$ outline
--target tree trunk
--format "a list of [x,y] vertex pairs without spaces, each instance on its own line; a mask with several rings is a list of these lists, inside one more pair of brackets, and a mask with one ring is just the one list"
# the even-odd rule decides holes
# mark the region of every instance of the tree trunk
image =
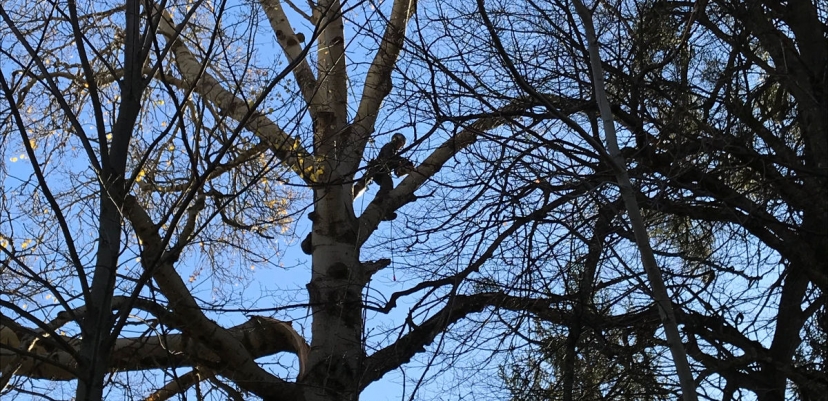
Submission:
[[[105,139],[100,144],[100,207],[97,255],[91,284],[84,300],[88,309],[80,324],[83,336],[79,353],[79,383],[76,393],[76,400],[103,400],[104,378],[110,371],[110,360],[111,350],[118,333],[112,332],[114,320],[112,309],[112,302],[120,253],[123,224],[122,212],[126,191],[125,173],[129,147],[142,102],[142,94],[144,87],[141,68],[146,57],[140,39],[140,4],[134,0],[127,0],[125,9],[126,31],[124,50],[124,75],[121,86],[121,103],[119,107],[118,116],[112,129],[112,141],[109,145]],[[69,2],[79,51],[93,98],[97,96],[95,78],[88,60],[85,55],[75,4]],[[104,127],[100,105],[97,105],[98,138],[105,138]]]
[[685,350],[681,339],[671,301],[649,242],[649,236],[636,199],[636,195],[628,174],[625,161],[619,149],[612,115],[604,87],[603,70],[591,13],[580,0],[575,0],[574,4],[584,26],[587,40],[596,99],[600,112],[608,149],[614,169],[620,192],[626,207],[645,271],[652,287],[652,296],[659,308],[660,315],[685,401],[697,401],[696,387]]
[[359,260],[359,249],[356,243],[356,222],[351,202],[350,185],[332,185],[317,190],[316,213],[313,230],[312,278],[307,287],[313,315],[311,349],[306,377],[302,379],[305,400],[335,400],[356,399],[358,395],[358,374],[364,355],[362,344],[362,315],[361,294],[364,281]]

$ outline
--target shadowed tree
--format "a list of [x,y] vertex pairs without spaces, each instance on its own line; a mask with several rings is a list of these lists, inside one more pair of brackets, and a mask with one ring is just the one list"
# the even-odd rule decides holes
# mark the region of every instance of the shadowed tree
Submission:
[[[706,391],[718,391],[714,398],[734,399],[736,393],[753,392],[760,400],[817,399],[828,385],[823,376],[824,332],[816,333],[825,304],[826,274],[821,262],[826,246],[826,185],[828,161],[826,130],[828,40],[825,36],[827,9],[815,2],[619,2],[588,4],[595,20],[612,116],[620,126],[621,151],[655,243],[655,251],[683,332],[683,341],[693,361],[695,381]],[[598,128],[595,106],[583,106],[574,117],[572,111],[581,99],[593,99],[585,38],[568,2],[530,3],[484,2],[492,21],[475,20],[490,27],[489,43],[469,46],[496,60],[490,66],[508,72],[520,95],[542,100],[549,118]],[[476,14],[460,10],[457,26],[470,25]],[[623,276],[608,276],[599,282],[626,285]],[[571,132],[552,136],[560,142],[580,133],[574,127]],[[612,258],[619,257],[620,244],[607,250]],[[622,229],[622,237],[633,239],[630,229]],[[553,373],[566,382],[566,370]],[[564,388],[552,398],[569,396]],[[569,325],[569,336],[580,329]],[[610,169],[599,164],[596,171]],[[585,134],[584,141],[595,147]]]

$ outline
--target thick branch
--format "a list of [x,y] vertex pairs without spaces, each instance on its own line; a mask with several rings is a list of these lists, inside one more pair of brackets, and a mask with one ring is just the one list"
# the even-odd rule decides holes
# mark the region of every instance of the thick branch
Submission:
[[173,266],[174,261],[162,246],[163,242],[154,223],[143,208],[138,204],[134,197],[128,197],[125,212],[133,226],[137,235],[144,245],[141,261],[145,268],[150,271],[159,288],[169,301],[169,307],[182,322],[181,330],[184,334],[204,345],[205,349],[215,353],[218,359],[213,367],[207,363],[211,361],[201,361],[221,374],[229,378],[242,387],[264,398],[271,397],[275,399],[286,397],[294,390],[294,386],[266,371],[256,363],[253,357],[245,348],[241,341],[233,337],[231,333],[205,316],[198,304]]
[[[183,334],[171,334],[161,335],[154,332],[146,336],[118,339],[114,345],[110,367],[111,371],[137,371],[175,367],[195,366],[197,362],[204,361],[220,364],[224,361],[215,350],[190,340],[190,336]],[[242,324],[225,330],[232,339],[244,347],[244,352],[254,359],[282,352],[296,353],[300,360],[300,377],[303,373],[304,363],[309,347],[302,341],[297,341],[298,335],[289,323],[270,318],[256,316]],[[69,369],[74,370],[78,365],[70,353],[56,347],[54,339],[43,338],[29,353],[34,355],[23,354],[20,367],[14,374],[31,378],[53,380],[73,380],[77,378]],[[16,353],[10,346],[0,349],[0,369],[4,368],[15,356],[22,354],[23,349]],[[63,335],[64,342],[77,345],[77,340]],[[51,363],[44,362],[43,358],[48,359]],[[124,301],[128,298],[122,297],[119,301]],[[18,338],[26,334],[21,332]]]
[[392,89],[392,73],[404,43],[407,23],[416,10],[417,0],[395,0],[379,48],[367,73],[359,106],[352,126],[350,151],[354,160],[358,160],[363,151],[370,136],[374,130],[374,125],[378,116],[380,106]]
[[345,50],[344,23],[342,16],[342,3],[338,0],[319,1],[314,11],[314,19],[322,29],[317,41],[318,89],[318,112],[330,113],[330,116],[320,116],[316,122],[315,134],[320,135],[336,132],[343,128],[340,124],[344,124],[347,119],[347,80]]
[[589,58],[596,101],[599,108],[608,150],[610,154],[619,188],[634,232],[636,243],[640,253],[641,260],[652,288],[652,297],[658,305],[661,318],[682,391],[682,396],[685,401],[697,401],[696,386],[682,341],[668,292],[663,280],[661,270],[655,259],[648,234],[626,166],[625,161],[620,151],[610,106],[605,90],[602,65],[597,37],[595,32],[592,14],[580,0],[574,0],[574,6],[583,24],[588,44]]
[[305,54],[300,43],[303,42],[293,29],[288,18],[284,12],[283,8],[279,0],[259,0],[265,12],[278,41],[284,52],[289,62],[296,63],[293,73],[305,101],[309,108],[312,119],[316,119],[316,109],[314,106],[314,99],[317,83],[313,73],[305,57]]
[[[460,295],[450,298],[447,305],[441,310],[390,345],[376,352],[367,358],[360,386],[364,388],[371,383],[379,379],[386,373],[410,361],[413,356],[423,351],[441,333],[449,326],[471,314],[480,312],[489,307],[518,312],[528,312],[545,321],[560,324],[566,324],[572,320],[571,312],[563,312],[559,306],[570,300],[560,296],[542,299],[518,297],[497,292],[468,295]],[[586,311],[580,318],[583,323],[598,330],[616,327],[629,327],[637,324],[654,323],[658,318],[655,308],[649,308],[639,312],[609,317]]]
[[306,181],[312,181],[312,174],[315,168],[313,158],[304,148],[298,139],[287,134],[274,122],[260,112],[253,110],[249,104],[236,96],[221,85],[216,78],[207,72],[203,64],[198,61],[182,40],[178,39],[177,31],[168,12],[164,11],[164,15],[159,24],[159,31],[164,37],[173,42],[171,46],[179,70],[188,88],[197,93],[216,106],[224,113],[239,122],[261,139],[267,142],[271,147],[276,157],[297,173]]

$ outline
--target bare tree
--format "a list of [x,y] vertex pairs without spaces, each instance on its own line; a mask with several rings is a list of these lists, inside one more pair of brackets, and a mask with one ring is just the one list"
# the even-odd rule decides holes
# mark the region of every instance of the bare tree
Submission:
[[[192,388],[202,397],[201,383],[212,383],[211,389],[239,399],[238,389],[265,399],[349,399],[388,372],[409,361],[453,322],[501,301],[497,293],[439,298],[441,305],[388,345],[380,341],[371,355],[366,353],[363,295],[372,276],[389,265],[390,260],[362,261],[359,252],[383,220],[417,197],[413,193],[459,151],[475,142],[479,133],[508,122],[501,115],[526,109],[520,102],[475,115],[472,124],[447,137],[394,190],[381,190],[357,218],[353,205],[353,186],[392,84],[393,73],[416,2],[399,1],[375,15],[369,2],[345,9],[340,2],[320,2],[303,11],[289,2],[264,1],[245,9],[223,2],[162,3],[130,1],[123,5],[80,8],[75,2],[38,5],[7,3],[0,8],[4,29],[2,86],[8,113],[4,123],[4,156],[22,150],[24,156],[8,158],[29,165],[5,169],[4,183],[23,177],[17,186],[4,186],[4,262],[2,367],[4,390],[21,394],[46,393],[36,379],[51,381],[77,380],[76,399],[101,399],[114,389],[161,400]],[[233,277],[244,263],[269,261],[278,251],[274,242],[292,220],[296,192],[287,185],[311,187],[315,216],[309,249],[312,257],[306,304],[311,310],[310,345],[286,322],[260,315],[231,328],[214,321],[187,281],[197,282],[200,274]],[[375,51],[361,78],[349,77],[346,21],[365,24],[355,32]],[[163,371],[171,378],[165,385],[134,388],[127,381],[116,387],[106,378],[114,371]],[[255,359],[285,351],[298,355],[299,369],[290,380],[258,363]],[[286,62],[271,68],[259,42],[262,34],[276,38]],[[398,298],[419,290],[415,287],[392,296],[387,305],[372,308],[387,313]],[[467,273],[433,287],[457,287]],[[268,33],[257,22],[263,14],[270,26]],[[357,88],[357,100],[351,101],[349,83]],[[192,270],[190,259],[209,262]],[[468,268],[472,271],[487,258],[485,254]],[[192,369],[180,377],[174,369],[183,367]],[[44,292],[57,306],[41,301]],[[368,27],[376,22],[382,27],[376,33]],[[301,307],[281,304],[273,310]]]
[[[166,400],[189,391],[199,398],[353,400],[370,384],[415,360],[421,363],[409,370],[415,390],[442,377],[469,372],[490,377],[515,356],[559,344],[563,395],[596,394],[595,386],[629,398],[666,399],[679,393],[674,365],[657,330],[661,321],[645,281],[608,154],[594,136],[598,122],[584,38],[569,3],[485,4],[492,23],[484,24],[476,5],[320,1],[301,7],[290,1],[261,0],[257,3],[139,2],[83,8],[74,2],[32,6],[14,2],[0,5],[4,109],[2,221],[3,269],[0,356],[5,392],[43,395],[54,382],[78,383],[70,392],[80,399],[101,399],[110,394]],[[799,340],[799,332],[823,334],[816,312],[824,307],[824,283],[817,263],[825,217],[824,174],[818,108],[825,83],[818,74],[805,86],[787,70],[821,71],[819,50],[804,56],[767,38],[761,48],[779,56],[769,65],[750,42],[769,32],[786,44],[786,31],[730,24],[725,14],[802,24],[811,33],[815,18],[793,21],[794,15],[825,15],[825,10],[803,7],[805,14],[714,1],[694,11],[683,4],[603,4],[594,15],[606,73],[607,94],[632,182],[698,383],[728,398],[745,389],[771,401],[792,390],[805,399],[825,390],[815,345]],[[254,301],[228,290],[250,264],[267,265],[294,243],[293,222],[308,209],[313,229],[303,242],[311,258],[302,295],[292,295],[276,280],[262,284],[268,294]],[[389,185],[392,166],[374,150],[392,143],[385,153],[416,161],[403,179]],[[600,378],[584,359],[592,354],[616,366]],[[452,386],[459,395],[495,389],[499,384],[475,381],[479,386]],[[757,68],[781,80],[767,85],[739,73]],[[298,333],[289,321],[307,311],[308,328]],[[399,271],[399,281],[388,287],[381,285],[388,269]],[[277,366],[282,352],[296,355],[297,366]],[[700,55],[706,39],[728,51]],[[364,184],[378,178],[355,203],[354,186]],[[198,284],[215,280],[217,291],[199,292]],[[238,323],[225,319],[231,309],[246,314]],[[398,131],[409,140],[404,147],[389,134]],[[616,32],[625,33],[610,46],[602,46]],[[564,341],[548,342],[550,330]],[[756,305],[778,306],[781,314]],[[635,375],[644,362],[651,370]]]
[[[828,11],[819,4],[760,2],[641,3],[623,2],[595,2],[593,10],[612,118],[620,124],[619,139],[639,205],[654,239],[656,259],[670,294],[685,347],[692,358],[694,379],[704,391],[718,390],[716,398],[733,399],[738,392],[751,391],[760,399],[779,400],[795,395],[802,399],[815,399],[828,385],[820,376],[825,343],[814,335],[824,332],[825,278],[818,255],[825,246],[826,154],[824,150],[826,47],[823,22]],[[585,144],[596,149],[598,171],[614,171],[607,153],[579,125],[596,130],[600,123],[595,106],[577,108],[581,99],[592,99],[589,63],[587,40],[568,2],[485,3],[492,22],[479,21],[488,28],[488,43],[471,47],[497,60],[486,65],[509,72],[511,83],[520,89],[514,96],[530,96],[543,101],[549,118],[566,123],[570,130],[538,136],[542,141],[564,143],[580,136]],[[564,381],[562,398],[571,387],[572,365],[562,364],[551,374]],[[618,255],[621,244],[612,244],[609,256],[633,261],[638,257]],[[609,275],[597,283],[624,283],[624,275]],[[479,18],[462,11],[459,27]],[[561,330],[577,337],[580,327],[565,325]],[[633,231],[622,227],[625,238],[634,239]],[[591,339],[587,336],[578,344],[590,345]]]

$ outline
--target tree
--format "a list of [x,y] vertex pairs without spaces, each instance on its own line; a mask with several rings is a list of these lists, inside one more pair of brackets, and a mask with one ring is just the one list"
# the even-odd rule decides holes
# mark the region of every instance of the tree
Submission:
[[[3,288],[3,385],[9,384],[12,374],[54,380],[78,379],[76,399],[103,399],[105,377],[115,369],[133,370],[157,367],[154,359],[179,364],[179,353],[200,355],[198,337],[222,350],[204,359],[206,371],[257,382],[259,386],[276,380],[253,362],[249,355],[286,349],[301,353],[305,343],[258,344],[246,350],[241,342],[251,324],[270,335],[296,336],[294,330],[279,321],[256,319],[228,331],[206,317],[175,267],[184,253],[194,253],[223,275],[238,272],[220,267],[230,259],[222,253],[237,250],[240,242],[254,244],[279,234],[290,222],[287,206],[296,195],[284,186],[283,170],[267,152],[287,147],[267,137],[287,137],[263,115],[246,105],[264,101],[245,90],[251,84],[277,85],[288,72],[227,69],[239,56],[216,51],[217,41],[234,39],[221,25],[225,3],[213,8],[200,3],[172,8],[185,13],[186,36],[171,25],[171,14],[162,14],[154,4],[131,1],[121,6],[80,9],[75,3],[32,6],[22,3],[3,3],[3,88],[7,107],[4,122],[4,156],[22,153],[5,159],[14,162],[28,160],[28,166],[4,168],[4,272],[8,285]],[[204,43],[197,55],[214,62],[212,70],[205,71],[185,43],[187,39]],[[240,250],[247,260],[267,260],[273,249],[252,247]],[[145,317],[149,331],[140,336],[124,336],[124,328]],[[226,74],[231,90],[222,89],[212,74]],[[242,135],[244,127],[253,128],[257,135]],[[181,364],[200,366],[188,356]],[[24,393],[32,388],[16,387]]]
[[[606,150],[594,139],[598,122],[584,39],[570,3],[484,3],[492,22],[484,25],[477,5],[462,3],[419,4],[398,0],[392,4],[317,2],[305,10],[289,2],[262,0],[256,4],[131,2],[81,10],[75,2],[36,7],[14,2],[0,5],[4,110],[4,164],[2,322],[0,349],[3,384],[16,395],[45,394],[54,382],[77,380],[72,392],[79,399],[102,399],[107,393],[163,400],[191,390],[197,397],[326,400],[355,398],[371,383],[417,359],[424,364],[407,370],[417,387],[440,376],[461,375],[464,362],[485,375],[517,360],[519,376],[534,373],[548,398],[573,398],[580,394],[623,395],[631,399],[675,398],[679,391],[650,292],[637,264],[638,256]],[[825,391],[824,368],[824,274],[817,265],[825,240],[825,115],[824,52],[818,34],[827,11],[801,2],[762,5],[711,1],[694,7],[681,3],[603,3],[593,9],[613,117],[621,124],[621,149],[646,222],[699,388],[729,398],[745,389],[768,401],[794,393],[805,400]],[[302,208],[305,195],[312,204],[311,262],[304,296],[293,298],[275,281],[262,284],[269,292],[254,302],[219,285],[223,292],[197,293],[204,276],[227,279],[278,257]],[[390,133],[400,130],[410,139],[402,154],[418,163],[393,189],[353,201],[352,187]],[[283,311],[300,312],[310,310],[308,331],[297,332]],[[401,284],[383,288],[381,277],[389,267],[401,271]],[[275,367],[281,352],[297,355],[298,369]],[[245,321],[229,323],[212,312],[246,311]],[[617,365],[615,369],[587,369],[586,357]],[[478,380],[456,393],[494,390]],[[277,60],[269,50],[274,35],[281,51]],[[135,374],[146,378],[146,387],[135,385]],[[30,167],[18,168],[21,152]],[[642,363],[653,369],[635,376]]]
[[[704,388],[719,389],[722,399],[732,399],[736,391],[749,390],[762,400],[782,400],[794,394],[802,399],[814,399],[827,388],[822,376],[824,340],[817,340],[811,328],[819,325],[820,310],[825,310],[825,275],[819,259],[826,245],[826,166],[825,139],[826,47],[824,7],[808,2],[707,2],[695,4],[657,1],[641,3],[620,2],[595,4],[591,9],[595,12],[613,117],[624,126],[627,145],[622,150],[652,231],[664,243],[657,248],[687,347],[696,363],[696,379]],[[497,49],[494,55],[516,76],[513,81],[531,96],[544,99],[549,116],[567,122],[580,96],[590,93],[585,40],[566,3],[543,4],[528,2],[520,5],[486,4],[495,21],[489,24],[492,36],[507,43],[478,46]],[[577,337],[579,328],[569,325],[570,335]]]
[[[498,114],[479,116],[471,127],[447,138],[389,195],[375,198],[357,219],[352,202],[352,185],[376,126],[382,104],[392,89],[392,74],[416,3],[400,1],[363,23],[363,40],[377,44],[356,102],[350,102],[348,85],[360,81],[348,76],[344,17],[374,8],[368,2],[350,10],[337,1],[315,3],[307,14],[287,1],[293,19],[304,18],[303,31],[296,30],[281,2],[264,0],[254,6],[197,1],[184,4],[128,1],[123,5],[100,4],[83,8],[74,2],[31,6],[24,3],[6,3],[1,7],[3,46],[2,90],[7,103],[4,125],[4,155],[12,162],[27,160],[28,168],[8,167],[4,172],[4,261],[2,365],[4,390],[24,394],[45,394],[41,381],[77,380],[76,399],[101,399],[113,389],[154,399],[166,399],[191,387],[202,396],[201,381],[213,383],[211,389],[238,398],[237,388],[264,399],[343,399],[355,397],[366,386],[407,361],[456,320],[499,301],[496,293],[455,298],[393,342],[366,355],[363,294],[371,277],[391,261],[361,262],[360,250],[386,215],[417,198],[412,194],[456,153],[474,142],[478,131],[506,123]],[[237,268],[251,262],[264,263],[273,256],[275,241],[295,215],[293,201],[298,196],[288,185],[303,185],[313,191],[312,265],[306,302],[312,313],[310,345],[286,322],[256,315],[241,325],[226,327],[209,316],[210,303],[198,298],[186,281],[197,282],[199,274],[232,276]],[[261,67],[259,40],[259,12],[265,15],[287,62],[280,67]],[[166,385],[142,388],[106,380],[113,371],[154,371],[171,377]],[[300,367],[292,381],[271,372],[255,359],[285,351],[297,354]],[[206,266],[187,269],[192,260],[206,261]],[[379,34],[367,28],[377,21],[384,26]],[[393,309],[397,295],[383,308]],[[57,306],[42,302],[43,295]],[[183,375],[175,369],[190,367]]]

